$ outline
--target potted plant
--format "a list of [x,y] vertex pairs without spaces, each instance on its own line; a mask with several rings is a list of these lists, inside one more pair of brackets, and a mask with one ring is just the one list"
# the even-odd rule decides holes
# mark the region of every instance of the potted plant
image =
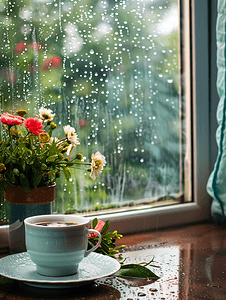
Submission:
[[51,202],[55,200],[56,186],[56,180],[62,171],[68,181],[71,176],[70,168],[74,166],[86,166],[90,172],[90,177],[94,180],[102,172],[103,168],[106,163],[105,158],[99,151],[91,155],[91,162],[84,162],[82,154],[78,153],[73,157],[71,157],[72,149],[76,148],[79,144],[78,136],[74,128],[69,125],[63,127],[65,135],[63,138],[53,137],[54,130],[57,126],[53,121],[55,114],[49,109],[42,107],[39,110],[39,114],[34,117],[25,117],[28,113],[24,110],[19,110],[14,114],[2,113],[0,119],[2,127],[0,145],[0,191],[4,191],[4,197],[10,206],[10,224],[9,229],[10,249],[15,252],[24,251],[25,247],[24,238],[24,227],[23,222],[24,218],[34,215],[51,213]]

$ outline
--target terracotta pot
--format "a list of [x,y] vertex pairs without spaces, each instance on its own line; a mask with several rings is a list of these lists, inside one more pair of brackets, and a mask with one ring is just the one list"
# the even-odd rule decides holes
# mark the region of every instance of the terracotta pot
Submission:
[[40,187],[32,189],[29,193],[26,193],[24,189],[20,187],[6,186],[5,188],[4,197],[5,201],[15,204],[40,204],[53,202],[55,200],[56,192],[56,184],[48,187]]

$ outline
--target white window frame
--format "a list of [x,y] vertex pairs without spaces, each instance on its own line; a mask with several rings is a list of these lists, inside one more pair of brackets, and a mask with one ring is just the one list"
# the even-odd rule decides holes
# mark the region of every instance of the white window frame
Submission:
[[[193,25],[190,33],[192,45],[192,51],[188,50],[186,56],[191,55],[192,61],[192,69],[190,65],[184,66],[191,75],[190,88],[187,92],[191,95],[193,103],[193,141],[192,139],[193,149],[193,202],[153,208],[141,210],[136,210],[111,214],[98,215],[97,217],[101,219],[110,221],[110,230],[116,230],[123,234],[129,234],[153,230],[166,227],[175,226],[179,226],[183,224],[199,222],[205,220],[210,219],[210,209],[211,199],[206,190],[206,185],[210,172],[210,120],[209,115],[210,111],[209,106],[209,53],[210,49],[209,40],[209,18],[208,1],[188,0],[183,0],[184,12],[191,13]],[[0,226],[0,248],[8,247],[8,226]],[[189,34],[190,28],[188,25],[185,33]],[[91,219],[95,218],[92,215]]]

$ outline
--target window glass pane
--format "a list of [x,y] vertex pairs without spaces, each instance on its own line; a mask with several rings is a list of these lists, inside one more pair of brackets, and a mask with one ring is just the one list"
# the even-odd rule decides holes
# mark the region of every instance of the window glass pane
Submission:
[[72,170],[72,180],[68,182],[62,175],[57,181],[57,198],[53,206],[53,212],[68,212],[85,211],[122,206],[132,207],[138,203],[143,205],[154,201],[167,200],[164,204],[180,202],[183,197],[184,183],[183,165],[184,157],[184,132],[179,69],[179,9],[177,0],[146,0],[95,1],[91,0],[71,1],[37,0],[0,2],[1,32],[0,84],[1,98],[0,110],[11,112],[21,109],[26,109],[30,115],[37,113],[41,105],[51,109],[56,115],[54,120],[58,127],[53,134],[57,136],[64,136],[63,125],[75,127],[79,137],[80,145],[74,150],[81,153],[88,162],[92,153],[99,151],[106,156],[107,166],[98,180],[93,181],[85,170]]

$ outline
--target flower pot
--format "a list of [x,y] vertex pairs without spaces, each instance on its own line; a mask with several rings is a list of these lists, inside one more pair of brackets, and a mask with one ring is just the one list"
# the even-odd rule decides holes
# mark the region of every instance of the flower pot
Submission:
[[40,187],[32,189],[29,193],[26,193],[24,189],[20,187],[8,186],[5,187],[4,197],[5,201],[9,202],[13,204],[38,204],[49,203],[55,200],[56,190],[56,185],[53,185],[48,187],[46,186],[44,187]]
[[11,253],[16,253],[26,251],[25,240],[25,232],[24,219],[31,216],[42,215],[47,214],[51,214],[51,203],[55,200],[56,190],[56,184],[49,187],[41,187],[33,189],[27,194],[22,187],[13,187],[9,186],[5,187],[4,197],[5,201],[9,202],[10,215],[9,218],[9,245]]

